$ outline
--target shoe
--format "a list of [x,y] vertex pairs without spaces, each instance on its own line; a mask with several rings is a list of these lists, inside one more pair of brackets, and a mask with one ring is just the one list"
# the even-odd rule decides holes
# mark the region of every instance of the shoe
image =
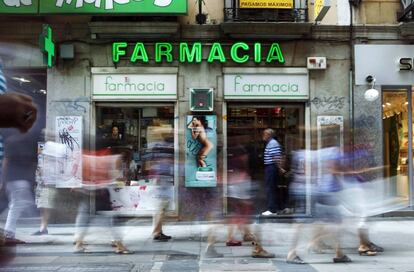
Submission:
[[336,258],[338,257],[333,258],[333,262],[336,263],[349,263],[353,261],[346,255],[341,256],[343,257]]
[[153,238],[154,241],[167,241],[171,239],[173,237],[164,234],[162,233],[155,235]]
[[6,237],[4,243],[7,246],[13,246],[19,244],[26,244],[26,242],[15,238]]
[[261,249],[257,249],[253,250],[252,255],[253,258],[274,258],[275,256],[275,254],[267,252],[266,250],[259,248]]
[[36,236],[47,235],[48,234],[48,230],[46,229],[42,231],[38,231],[32,234],[32,236]]
[[226,246],[242,246],[242,242],[240,241],[235,240],[231,240],[226,242]]
[[224,255],[220,253],[219,253],[215,250],[214,246],[210,245],[211,246],[208,246],[205,252],[204,256],[207,258],[222,258]]
[[377,245],[371,242],[369,245],[371,251],[380,252],[384,252],[384,248]]
[[266,211],[261,214],[264,216],[269,216],[275,214],[270,211]]

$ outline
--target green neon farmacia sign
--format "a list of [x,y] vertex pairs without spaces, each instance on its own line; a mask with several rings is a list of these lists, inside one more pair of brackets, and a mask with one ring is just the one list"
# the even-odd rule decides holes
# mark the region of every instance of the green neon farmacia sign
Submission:
[[[223,48],[222,44],[217,42],[211,45],[208,53],[207,62],[211,63],[216,62],[225,63],[229,58],[236,63],[245,63],[249,61],[253,61],[256,63],[261,63],[264,59],[266,63],[283,63],[285,62],[283,54],[278,43],[272,43],[268,50],[264,51],[261,43],[255,43],[251,45],[243,42],[234,43],[227,52]],[[154,43],[154,58],[156,63],[166,62],[170,63],[174,61],[174,50],[178,50],[178,61],[184,63],[200,63],[202,60],[203,47],[202,43],[198,42],[191,44],[184,42],[174,45],[171,43],[164,42]],[[121,58],[127,57],[131,63],[135,63],[139,62],[144,63],[149,63],[148,47],[144,43],[140,42],[135,43],[131,53],[127,53],[128,43],[126,42],[115,42],[112,46],[112,55],[114,63],[118,63]]]

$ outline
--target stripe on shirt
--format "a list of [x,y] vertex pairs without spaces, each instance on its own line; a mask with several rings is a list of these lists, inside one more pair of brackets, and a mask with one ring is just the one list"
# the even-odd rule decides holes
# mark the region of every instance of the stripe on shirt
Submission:
[[266,165],[273,164],[275,163],[277,158],[281,158],[282,154],[282,150],[281,146],[275,139],[271,139],[266,146],[266,147],[264,151],[264,164]]
[[[6,80],[1,69],[0,70],[0,95],[5,93],[6,91]],[[0,180],[1,182],[1,178],[2,164],[4,156],[4,152],[3,139],[1,135],[0,136]]]

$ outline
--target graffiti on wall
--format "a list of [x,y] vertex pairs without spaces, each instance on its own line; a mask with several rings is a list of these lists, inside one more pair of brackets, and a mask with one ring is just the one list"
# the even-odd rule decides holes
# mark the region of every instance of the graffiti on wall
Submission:
[[319,97],[316,97],[311,100],[311,102],[315,107],[318,111],[327,112],[338,112],[342,110],[345,107],[346,97],[342,96],[323,96]]
[[90,105],[90,99],[87,97],[78,97],[77,99],[71,100],[54,101],[50,102],[50,110],[56,114],[63,115],[85,115],[87,112]]

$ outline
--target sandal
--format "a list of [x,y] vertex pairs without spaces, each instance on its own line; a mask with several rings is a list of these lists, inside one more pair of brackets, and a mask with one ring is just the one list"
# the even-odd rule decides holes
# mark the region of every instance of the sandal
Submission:
[[346,255],[342,255],[344,256],[338,258],[338,257],[333,258],[333,262],[336,263],[349,263],[353,261]]
[[116,252],[114,253],[119,254],[133,254],[134,252],[127,249],[118,249],[114,251]]
[[240,241],[234,240],[230,240],[226,242],[226,246],[241,246],[242,244],[242,242]]
[[295,256],[294,258],[290,260],[288,259],[285,261],[289,264],[300,264],[302,265],[307,263],[303,261],[299,256]]
[[377,254],[377,252],[369,248],[369,249],[362,250],[360,249],[359,248],[358,252],[360,256],[376,256]]

